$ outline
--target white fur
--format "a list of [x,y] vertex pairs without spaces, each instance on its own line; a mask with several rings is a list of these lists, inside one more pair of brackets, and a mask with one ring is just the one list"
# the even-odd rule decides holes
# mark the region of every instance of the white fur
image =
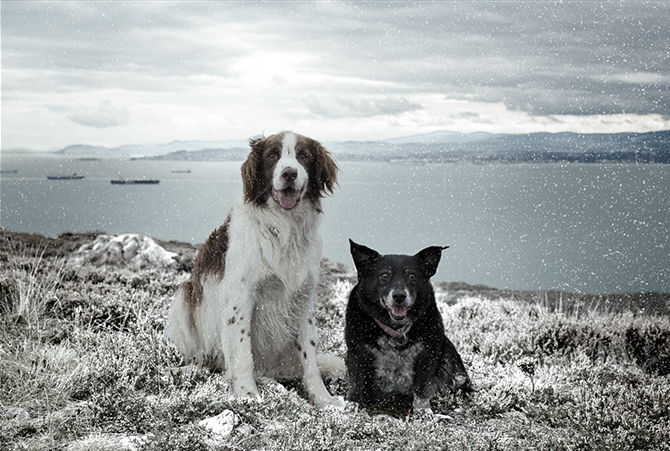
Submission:
[[281,178],[282,171],[286,168],[292,168],[298,170],[298,176],[295,182],[295,188],[299,190],[303,190],[303,197],[305,193],[304,189],[307,183],[308,175],[304,167],[298,162],[295,150],[296,142],[296,135],[292,133],[288,133],[284,136],[281,157],[279,160],[274,171],[272,183],[274,188],[278,190],[284,189],[286,187],[286,183]]
[[[187,360],[210,358],[223,367],[234,392],[238,396],[258,397],[257,380],[264,378],[302,378],[308,393],[317,406],[344,406],[341,398],[331,396],[325,389],[317,363],[314,299],[319,277],[322,244],[318,230],[320,215],[312,203],[303,199],[291,210],[284,210],[270,197],[264,206],[241,202],[231,209],[228,231],[228,247],[225,259],[225,273],[221,281],[216,275],[202,279],[203,299],[195,314],[195,331],[191,325],[181,290],[175,296],[166,327],[167,336]],[[284,167],[296,165],[299,173],[295,185],[307,186],[307,173],[295,157],[295,135],[287,133],[284,139],[284,150],[276,166],[274,181]],[[345,373],[343,359],[332,356],[318,356],[323,370],[339,377]]]
[[404,348],[399,348],[393,338],[385,334],[378,339],[379,348],[369,348],[375,359],[375,380],[380,389],[385,392],[392,393],[400,393],[411,394],[413,391],[414,375],[414,367],[416,358],[424,349],[423,343],[417,343]]

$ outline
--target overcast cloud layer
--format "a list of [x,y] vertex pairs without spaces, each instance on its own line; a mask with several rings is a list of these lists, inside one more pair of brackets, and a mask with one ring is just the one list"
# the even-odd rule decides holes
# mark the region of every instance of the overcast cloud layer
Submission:
[[2,148],[50,149],[76,143],[116,146],[123,144],[193,139],[208,140],[240,139],[289,128],[322,140],[378,139],[442,130],[508,133],[543,131],[613,132],[670,129],[670,1],[594,2],[122,2],[30,2],[2,0]]

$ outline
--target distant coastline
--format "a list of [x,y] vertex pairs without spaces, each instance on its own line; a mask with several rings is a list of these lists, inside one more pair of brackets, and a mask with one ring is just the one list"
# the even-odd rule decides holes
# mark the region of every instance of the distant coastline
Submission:
[[[405,162],[413,164],[442,163],[472,163],[477,164],[500,163],[605,163],[670,164],[670,131],[660,131],[640,133],[585,134],[568,132],[560,133],[499,134],[481,133],[468,134],[444,131],[438,131],[427,134],[375,141],[348,141],[328,142],[324,143],[340,161],[376,161]],[[165,144],[126,145],[114,148],[81,144],[68,146],[54,153],[81,157],[119,157],[123,158],[174,161],[240,161],[245,159],[248,153],[248,142],[243,140],[223,141],[175,141]],[[2,152],[14,152],[8,149]]]
[[[468,135],[457,134],[431,140],[427,136],[402,138],[392,141],[331,143],[329,147],[340,161],[382,161],[415,164],[446,163],[466,163],[483,164],[498,163],[509,164],[532,163],[603,163],[670,164],[670,131],[664,132],[607,134],[544,133],[509,135],[490,135],[486,134]],[[230,148],[224,149],[210,148],[201,150],[190,151],[182,150],[155,156],[146,156],[137,159],[184,161],[220,161],[243,160],[248,152],[247,148]]]

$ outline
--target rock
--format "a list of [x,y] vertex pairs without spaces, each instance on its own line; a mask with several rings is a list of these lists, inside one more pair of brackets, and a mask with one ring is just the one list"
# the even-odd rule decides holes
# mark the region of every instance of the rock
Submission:
[[234,412],[230,410],[225,410],[217,416],[204,419],[198,423],[199,426],[207,430],[216,436],[223,437],[230,435],[237,425],[238,426],[241,422],[239,416]]
[[150,238],[139,234],[131,234],[113,235],[101,234],[93,242],[83,245],[70,256],[69,264],[73,266],[81,266],[85,264],[92,264],[98,266],[106,265],[121,266],[126,266],[132,269],[142,269],[158,267],[165,268],[174,268],[178,266],[176,253],[167,251]]

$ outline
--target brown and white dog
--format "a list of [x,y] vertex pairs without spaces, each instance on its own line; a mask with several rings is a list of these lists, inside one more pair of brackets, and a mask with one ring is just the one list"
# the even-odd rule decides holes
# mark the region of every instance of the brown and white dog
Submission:
[[224,369],[235,395],[259,398],[256,380],[271,379],[301,379],[309,396],[318,407],[343,406],[343,400],[328,393],[321,378],[321,373],[341,377],[346,371],[342,358],[319,354],[317,363],[314,299],[319,277],[321,254],[321,240],[318,230],[322,212],[321,199],[333,190],[337,180],[338,167],[326,149],[318,141],[290,132],[282,133],[250,141],[251,151],[242,168],[244,200],[232,208],[224,224],[212,233],[199,252],[190,279],[182,284],[173,301],[166,328],[167,336],[187,361],[212,364]]

